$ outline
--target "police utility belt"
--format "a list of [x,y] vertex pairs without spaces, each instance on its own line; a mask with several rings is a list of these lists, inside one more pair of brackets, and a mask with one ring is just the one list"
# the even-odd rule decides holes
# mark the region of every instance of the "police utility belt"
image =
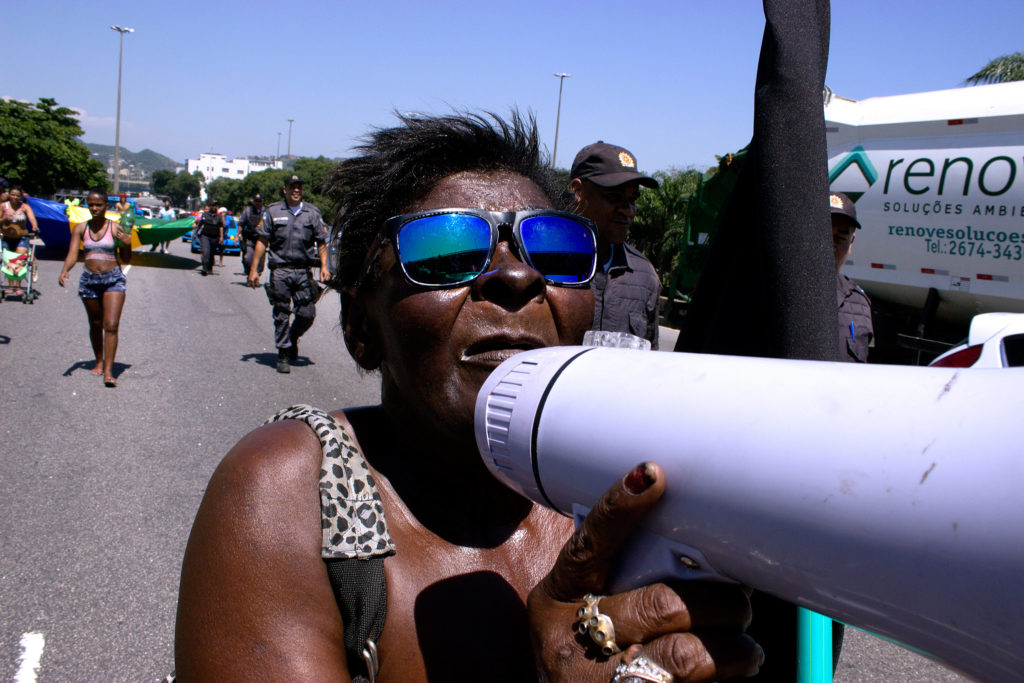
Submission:
[[[271,278],[264,286],[268,301],[273,305],[292,303],[296,306],[303,306],[317,302],[323,292],[323,288],[313,277],[309,267],[297,267],[282,265],[271,270]],[[296,286],[290,286],[288,280],[284,278],[274,278],[273,273],[282,270],[301,271],[304,275]]]

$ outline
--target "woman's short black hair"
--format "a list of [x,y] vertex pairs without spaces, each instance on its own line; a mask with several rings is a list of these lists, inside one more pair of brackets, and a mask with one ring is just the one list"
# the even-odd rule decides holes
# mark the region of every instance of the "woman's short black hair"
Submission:
[[356,150],[362,154],[341,162],[328,181],[327,190],[339,207],[333,219],[331,241],[338,249],[332,284],[338,288],[354,285],[359,279],[363,262],[372,243],[388,218],[403,213],[444,178],[463,171],[509,171],[530,179],[558,206],[563,193],[554,174],[542,157],[535,117],[513,110],[508,121],[492,113],[459,113],[443,116],[395,113],[401,125],[374,130]]

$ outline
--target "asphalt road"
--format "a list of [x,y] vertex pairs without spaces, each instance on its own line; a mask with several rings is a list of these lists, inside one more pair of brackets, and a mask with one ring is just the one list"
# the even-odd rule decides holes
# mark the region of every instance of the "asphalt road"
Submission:
[[[338,328],[338,297],[330,292],[321,299],[316,324],[302,340],[299,365],[288,375],[276,374],[269,305],[262,291],[245,288],[238,257],[227,257],[214,276],[202,278],[186,243],[174,242],[168,256],[137,251],[131,268],[116,368],[120,386],[110,390],[92,373],[85,314],[75,290],[80,263],[65,290],[55,284],[63,254],[40,254],[39,299],[31,306],[8,300],[0,304],[0,593],[0,681],[158,681],[172,670],[174,617],[181,558],[197,506],[215,465],[239,438],[281,408],[300,402],[329,407],[376,402],[378,378],[360,375],[346,353]],[[963,679],[915,655],[868,636],[854,634],[839,665],[838,681],[954,681]]]

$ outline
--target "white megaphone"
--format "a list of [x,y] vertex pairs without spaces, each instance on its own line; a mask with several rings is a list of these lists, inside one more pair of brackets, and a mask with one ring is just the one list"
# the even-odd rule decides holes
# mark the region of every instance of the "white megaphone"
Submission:
[[482,387],[476,405],[476,439],[488,467],[502,482],[537,502],[580,518],[607,488],[641,460],[659,462],[668,476],[666,494],[621,555],[613,591],[672,577],[735,581],[916,648],[985,681],[1024,679],[1024,369],[953,369],[863,365],[579,347],[554,347],[521,353],[499,365]]

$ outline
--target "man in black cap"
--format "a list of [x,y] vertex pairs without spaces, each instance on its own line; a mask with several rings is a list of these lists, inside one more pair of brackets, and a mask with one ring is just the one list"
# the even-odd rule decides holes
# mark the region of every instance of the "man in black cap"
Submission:
[[641,185],[652,188],[658,188],[658,181],[638,172],[635,157],[624,148],[599,141],[585,147],[576,155],[571,170],[569,187],[577,203],[576,212],[594,222],[598,228],[597,243],[598,270],[592,282],[595,307],[592,329],[597,330],[628,332],[649,340],[653,349],[658,349],[660,280],[654,268],[641,253],[625,242],[629,227],[636,212],[635,205]]
[[845,193],[831,192],[829,197],[831,213],[833,244],[837,275],[837,298],[839,317],[840,359],[851,362],[867,362],[869,349],[874,339],[871,311],[871,303],[865,292],[850,278],[839,272],[851,252],[856,230],[861,228],[854,204]]
[[[257,240],[256,229],[263,220],[265,211],[264,202],[261,194],[256,193],[243,211],[238,220],[241,237],[243,272],[248,276],[253,260]],[[265,257],[259,259],[257,271],[260,276],[264,269]]]
[[298,340],[313,324],[315,317],[315,306],[322,288],[314,281],[310,268],[318,265],[320,269],[320,281],[329,280],[326,244],[328,237],[319,209],[302,201],[303,181],[298,175],[290,174],[285,180],[283,191],[285,201],[272,203],[266,210],[264,219],[256,228],[257,241],[248,274],[248,284],[255,289],[260,279],[258,265],[269,250],[268,266],[270,270],[270,278],[266,288],[268,299],[272,305],[275,330],[275,344],[278,350],[277,372],[290,373],[290,366],[298,358]]

